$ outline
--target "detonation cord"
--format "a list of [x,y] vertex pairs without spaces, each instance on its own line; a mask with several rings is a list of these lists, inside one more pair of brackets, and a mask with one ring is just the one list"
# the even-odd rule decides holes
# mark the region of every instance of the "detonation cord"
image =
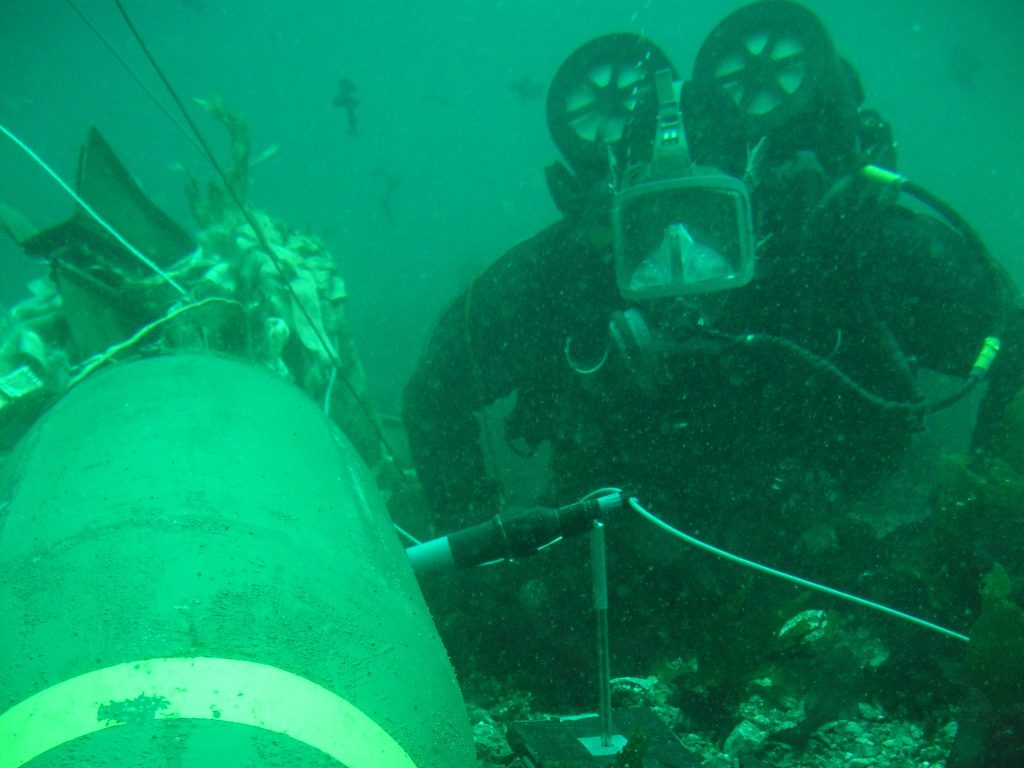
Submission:
[[244,314],[244,308],[241,303],[232,299],[217,297],[211,297],[200,301],[187,304],[174,308],[161,317],[141,327],[130,337],[110,347],[103,352],[83,362],[81,367],[78,371],[68,382],[68,388],[72,388],[90,375],[98,368],[104,365],[122,352],[132,347],[153,331],[178,318],[183,315],[213,304],[221,304],[235,308]]
[[663,531],[693,547],[749,569],[874,610],[963,642],[969,642],[969,637],[939,625],[878,603],[757,563],[701,541],[673,527],[644,508],[635,497],[630,497],[627,502],[633,510]]

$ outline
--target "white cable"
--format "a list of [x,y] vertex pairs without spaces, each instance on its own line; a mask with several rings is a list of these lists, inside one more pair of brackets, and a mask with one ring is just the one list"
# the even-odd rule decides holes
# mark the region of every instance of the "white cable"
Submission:
[[875,610],[964,642],[969,642],[970,637],[878,603],[807,580],[743,558],[708,544],[680,531],[655,516],[642,507],[636,498],[629,498],[629,505],[640,515],[664,531],[692,546],[753,570]]
[[57,174],[50,166],[29,147],[3,125],[0,123],[0,131],[4,134],[21,149],[55,181],[64,191],[82,207],[84,211],[112,236],[136,258],[163,279],[183,296],[188,297],[187,293],[174,279],[123,237],[108,223]]
[[392,522],[393,527],[398,534],[403,537],[410,541],[412,544],[417,545],[421,544],[422,542],[410,533],[404,529],[396,523]]
[[325,415],[330,416],[331,400],[333,388],[338,370],[337,365],[332,365],[324,395],[323,408]]

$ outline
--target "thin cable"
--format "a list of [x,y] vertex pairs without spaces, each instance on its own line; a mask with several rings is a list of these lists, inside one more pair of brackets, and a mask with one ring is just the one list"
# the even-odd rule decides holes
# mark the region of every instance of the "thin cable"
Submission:
[[396,523],[392,522],[394,530],[413,544],[418,545],[424,543],[419,539],[418,539],[413,535]]
[[139,33],[120,0],[114,0],[115,4],[137,43],[158,76],[201,146],[203,152],[220,178],[228,194],[255,235],[261,248],[268,257],[281,278],[285,287],[316,337],[329,361],[339,370],[341,380],[373,428],[381,444],[393,462],[395,451],[385,436],[368,404],[342,370],[338,356],[314,321],[309,311],[292,286],[288,274],[259,223],[243,202],[179,96]]
[[[336,366],[340,364],[334,349],[324,337],[305,305],[293,289],[287,273],[259,223],[246,206],[182,101],[161,68],[124,8],[121,0],[113,0],[133,36],[178,108],[234,203],[253,231],[261,247],[270,259],[291,296],[330,360]],[[343,380],[355,396],[355,390],[343,375]],[[357,395],[357,400],[366,408]]]
[[323,410],[326,416],[330,416],[332,393],[338,370],[337,365],[332,365],[331,368],[323,399]]
[[101,31],[78,6],[74,0],[65,0],[120,64],[141,89],[146,93],[149,98],[164,114],[173,125],[202,153],[203,148],[194,135],[189,132],[175,117],[166,106],[145,83]]
[[175,289],[178,293],[187,298],[188,294],[174,279],[123,237],[59,176],[45,161],[8,129],[0,123],[0,131],[4,134],[32,159],[39,166],[91,217],[121,245],[125,248],[137,259]]
[[198,302],[186,304],[173,309],[163,316],[140,328],[131,336],[124,340],[109,347],[102,352],[83,362],[77,373],[68,381],[68,389],[75,386],[87,377],[95,370],[113,359],[116,355],[133,346],[151,332],[182,315],[215,303],[219,303],[241,308],[241,304],[235,300],[216,297],[211,297]]
[[925,620],[872,601],[819,584],[752,561],[705,543],[671,526],[642,507],[636,498],[629,498],[629,505],[640,515],[664,531],[690,545],[731,562],[797,585],[824,593],[883,613],[964,642],[970,642],[970,637]]

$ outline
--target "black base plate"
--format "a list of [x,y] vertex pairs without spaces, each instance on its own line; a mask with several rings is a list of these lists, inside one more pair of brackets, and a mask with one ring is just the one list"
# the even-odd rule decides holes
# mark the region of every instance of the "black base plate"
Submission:
[[[516,721],[509,726],[508,741],[517,754],[527,759],[534,768],[558,766],[568,768],[591,768],[595,766],[612,766],[620,758],[618,754],[596,754],[580,739],[588,739],[587,745],[599,743],[600,721],[598,715],[587,715],[576,718],[540,721]],[[654,712],[647,708],[614,710],[612,717],[613,733],[628,739],[639,737],[645,740],[642,766],[652,768],[698,768],[701,760],[684,748],[672,732]]]

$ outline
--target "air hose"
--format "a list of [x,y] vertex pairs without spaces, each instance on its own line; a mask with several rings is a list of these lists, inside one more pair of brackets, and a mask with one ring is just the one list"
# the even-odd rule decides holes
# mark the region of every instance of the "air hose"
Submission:
[[787,338],[765,333],[732,334],[702,327],[699,332],[711,338],[739,345],[774,345],[793,355],[813,369],[822,371],[833,377],[842,385],[876,407],[887,410],[926,414],[938,412],[951,406],[967,395],[981,382],[999,350],[1000,343],[998,337],[986,337],[964,385],[947,397],[928,402],[891,400],[871,392],[826,358],[816,354]]
[[991,254],[977,233],[963,217],[947,203],[920,185],[899,174],[874,165],[865,165],[856,172],[841,179],[826,193],[812,215],[805,230],[811,229],[820,216],[844,193],[860,180],[877,186],[894,202],[901,192],[909,195],[933,211],[954,231],[963,239],[968,248],[986,263],[997,278],[1001,301],[996,302],[1000,309],[989,335],[985,337],[963,386],[947,397],[932,402],[894,401],[874,394],[858,383],[826,359],[807,350],[788,339],[768,334],[729,334],[702,329],[710,336],[740,344],[766,343],[775,345],[795,355],[813,367],[827,372],[852,391],[879,408],[927,414],[940,411],[953,405],[967,395],[984,379],[1000,350],[1000,340],[1006,325],[1009,300],[1014,294],[1013,282],[1004,268]]
[[[859,182],[878,186],[878,196],[893,202],[903,191],[935,212],[941,220],[962,238],[969,249],[990,267],[997,280],[999,296],[995,303],[1000,309],[989,334],[983,340],[963,385],[946,397],[931,401],[889,399],[869,390],[825,357],[814,353],[788,338],[766,333],[730,333],[713,329],[703,324],[692,329],[693,333],[717,341],[739,346],[763,345],[776,347],[793,356],[811,368],[826,373],[847,389],[874,406],[884,410],[921,414],[935,413],[950,407],[972,392],[984,379],[1000,350],[1000,340],[1007,321],[1007,310],[1015,293],[1013,282],[1002,265],[994,259],[974,229],[949,205],[923,187],[897,174],[874,165],[865,165],[857,173],[848,175],[837,181],[823,197],[805,225],[803,234],[809,238],[823,215]],[[653,349],[654,341],[643,319],[634,313],[624,327],[613,323],[613,341],[632,357],[637,349]],[[671,342],[660,350],[670,352],[676,347]],[[578,373],[590,373],[573,366]],[[623,343],[632,339],[632,346]]]
[[[998,279],[1002,299],[1011,299],[1016,293],[1013,281],[1003,265],[993,257],[976,231],[954,208],[921,185],[893,172],[871,165],[862,167],[860,173],[863,178],[872,182],[887,185],[898,193],[902,191],[914,198],[941,216],[953,230],[959,234],[971,250],[989,266]],[[999,303],[1002,309],[994,325],[992,335],[998,339],[1004,331],[1006,323],[1006,308],[1010,302],[1004,301]]]

